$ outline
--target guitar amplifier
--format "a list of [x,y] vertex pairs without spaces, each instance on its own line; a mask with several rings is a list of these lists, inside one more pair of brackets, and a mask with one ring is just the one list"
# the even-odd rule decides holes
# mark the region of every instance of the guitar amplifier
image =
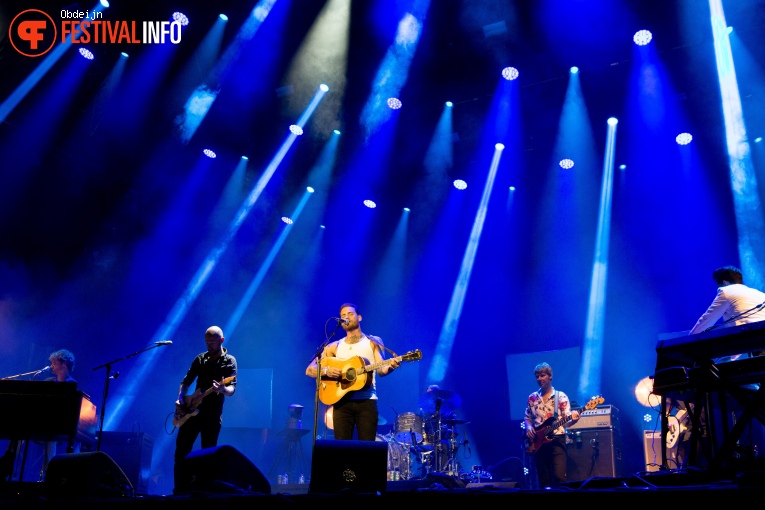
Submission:
[[604,405],[602,404],[593,409],[585,409],[580,412],[580,420],[566,428],[569,430],[590,429],[615,429],[619,427],[619,409],[612,405]]

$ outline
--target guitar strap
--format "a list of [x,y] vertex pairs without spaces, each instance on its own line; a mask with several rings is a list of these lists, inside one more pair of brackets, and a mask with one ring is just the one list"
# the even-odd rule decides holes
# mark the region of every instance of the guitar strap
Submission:
[[378,347],[387,351],[391,354],[392,357],[397,357],[398,355],[393,351],[382,344],[379,337],[372,335],[366,335],[370,340],[370,341]]
[[558,402],[558,394],[557,390],[553,390],[554,394],[554,412],[556,416],[560,419],[560,416]]

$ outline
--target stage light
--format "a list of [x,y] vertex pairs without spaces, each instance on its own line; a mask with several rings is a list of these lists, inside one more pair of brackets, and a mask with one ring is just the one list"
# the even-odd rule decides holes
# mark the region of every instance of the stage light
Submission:
[[364,202],[363,202],[365,206],[371,209],[373,209],[377,206],[375,202],[371,200],[364,200]]
[[659,395],[653,393],[653,380],[649,375],[639,381],[635,388],[634,393],[637,400],[640,404],[647,407],[654,408],[660,404],[661,400]]
[[203,152],[206,156],[212,159],[216,158],[217,156],[215,152],[209,149],[204,149]]
[[729,35],[733,32],[733,28],[732,26],[728,26],[726,29],[726,34]]
[[326,92],[330,89],[329,88],[326,84],[321,84],[319,88],[320,88],[321,91]]
[[392,109],[399,109],[403,106],[402,105],[401,101],[397,98],[389,98],[387,101],[387,105]]
[[652,418],[650,414],[645,414],[643,418],[644,421],[647,422],[651,422],[652,420]]
[[567,159],[562,159],[559,163],[560,167],[564,169],[568,169],[573,168],[574,164],[573,160],[566,158]]
[[403,211],[408,213],[409,211],[410,213],[410,208],[406,207],[405,208],[404,206]]
[[453,103],[451,101],[447,101],[445,104],[446,107],[449,108],[453,107]]
[[754,139],[754,142],[757,143],[761,143],[762,141],[762,137],[758,137]]
[[228,19],[227,15],[223,14],[221,14],[220,13],[219,18],[224,21],[228,21]]
[[84,48],[79,48],[79,53],[85,58],[89,60],[93,60],[94,58],[94,54],[88,50]]
[[516,68],[512,67],[507,67],[502,70],[502,77],[509,81],[514,80],[519,76],[519,72]]
[[289,129],[293,134],[298,135],[302,135],[303,133],[303,129],[299,126],[294,124],[290,126]]
[[689,144],[692,140],[692,136],[691,134],[686,132],[687,133],[682,133],[677,136],[676,138],[676,142],[680,145],[685,145]]
[[103,7],[108,8],[110,5],[108,1],[106,0],[100,0],[100,3]]
[[579,72],[579,68],[575,66],[572,66],[570,69],[570,73],[573,74],[577,74]]
[[642,46],[647,45],[652,39],[652,35],[650,31],[646,30],[641,30],[636,32],[633,38],[633,40],[637,45]]
[[619,168],[620,170],[624,170],[626,169],[626,165],[624,164],[620,165]]
[[336,129],[332,132],[336,135],[340,135],[342,133],[337,129]]
[[290,225],[293,224],[293,220],[291,218],[287,217],[282,217],[281,220],[283,222],[286,224]]
[[612,117],[607,120],[607,124],[610,126],[615,126],[618,122],[618,120],[616,118]]
[[509,189],[509,191],[513,192],[517,189],[513,186],[510,186]]
[[504,150],[505,146],[503,145],[504,144],[499,143],[495,144],[495,149],[500,151]]
[[309,187],[306,188],[307,192],[312,193],[316,192],[315,191],[314,188],[313,188],[309,186]]
[[464,180],[458,179],[453,182],[454,187],[460,190],[463,190],[467,188],[467,184]]
[[248,157],[243,155],[241,158],[243,160],[247,161],[248,159]]
[[129,55],[125,52],[121,52],[121,56],[125,58],[128,58]]
[[189,24],[189,20],[187,16],[184,14],[180,12],[174,12],[172,16],[173,21],[177,21],[180,22],[181,26],[186,26]]

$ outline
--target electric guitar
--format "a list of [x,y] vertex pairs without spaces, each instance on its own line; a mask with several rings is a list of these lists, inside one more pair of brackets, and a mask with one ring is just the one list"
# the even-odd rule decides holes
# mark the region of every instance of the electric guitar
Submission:
[[[553,438],[556,429],[571,420],[571,417],[564,416],[557,420],[552,417],[549,418],[539,426],[535,427],[535,434],[534,439],[527,437],[525,429],[523,433],[523,447],[526,453],[530,455],[534,455],[544,443],[550,442]],[[587,404],[584,409],[593,409],[604,402],[603,396],[593,396]]]
[[[203,399],[215,390],[212,386],[203,392],[199,388],[191,395],[185,396],[183,397],[184,405],[182,406],[176,403],[176,408],[172,423],[174,427],[180,427],[190,418],[197,415],[200,411],[197,408]],[[223,386],[228,385],[234,380],[236,376],[231,376],[223,379]]]
[[329,405],[333,405],[349,392],[366,389],[372,384],[372,378],[368,375],[374,371],[390,364],[395,360],[400,362],[420,360],[422,356],[420,349],[377,363],[370,364],[365,358],[358,356],[343,360],[333,357],[327,357],[321,361],[319,369],[326,367],[337,368],[341,370],[341,378],[333,379],[322,376],[319,388],[319,397],[322,403]]
[[688,429],[687,425],[689,418],[686,411],[680,408],[675,415],[669,417],[669,424],[666,445],[667,448],[673,448],[677,444],[679,437],[685,433]]

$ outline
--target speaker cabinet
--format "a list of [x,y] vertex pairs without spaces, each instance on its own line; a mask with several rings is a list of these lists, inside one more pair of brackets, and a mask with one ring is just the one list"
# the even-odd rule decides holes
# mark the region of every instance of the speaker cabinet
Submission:
[[154,438],[144,433],[105,431],[102,436],[100,450],[106,453],[115,460],[129,478],[137,494],[148,494],[151,475],[151,467]]
[[[655,472],[659,471],[664,463],[661,448],[661,431],[654,431],[644,430],[644,449],[646,472]],[[667,467],[670,469],[679,469],[677,457],[678,449],[677,443],[673,447],[666,449],[667,457]]]
[[55,455],[50,461],[44,483],[44,493],[48,499],[76,499],[114,497],[125,497],[134,495],[133,488],[128,478],[115,461],[104,452],[92,452]]
[[572,435],[572,442],[567,445],[567,480],[571,481],[578,480],[586,480],[593,477],[623,477],[624,464],[621,435],[618,429],[584,429],[575,431]]
[[271,494],[270,483],[260,470],[244,455],[229,444],[197,450],[188,454],[180,467],[179,487],[175,488],[178,493],[198,491],[212,493],[256,493]]
[[312,465],[309,492],[331,494],[342,492],[366,493],[385,492],[387,487],[388,443],[383,441],[343,440],[324,440],[315,440],[312,457]]

